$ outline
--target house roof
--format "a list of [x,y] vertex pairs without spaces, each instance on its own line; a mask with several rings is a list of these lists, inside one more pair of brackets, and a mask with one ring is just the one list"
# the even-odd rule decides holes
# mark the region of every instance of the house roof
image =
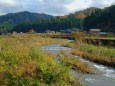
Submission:
[[100,34],[108,34],[105,32],[100,32]]
[[102,31],[99,29],[90,29],[90,31]]
[[64,30],[59,30],[62,31],[66,31]]

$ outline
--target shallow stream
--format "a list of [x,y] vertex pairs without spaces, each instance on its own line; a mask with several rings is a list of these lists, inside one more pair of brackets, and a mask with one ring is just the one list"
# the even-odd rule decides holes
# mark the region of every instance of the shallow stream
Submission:
[[[87,64],[91,65],[92,69],[94,70],[96,74],[84,74],[79,78],[82,83],[87,86],[115,86],[115,68],[108,67],[103,65],[97,64],[86,60],[80,57],[76,56],[75,57],[84,62],[89,63]],[[70,52],[71,54],[71,48],[61,46],[60,44],[55,44],[51,45],[48,45],[42,46],[42,49],[46,52],[50,51],[51,52],[55,55],[57,55],[57,53],[58,53],[62,50],[69,54]],[[76,76],[79,74],[75,71],[73,71]]]

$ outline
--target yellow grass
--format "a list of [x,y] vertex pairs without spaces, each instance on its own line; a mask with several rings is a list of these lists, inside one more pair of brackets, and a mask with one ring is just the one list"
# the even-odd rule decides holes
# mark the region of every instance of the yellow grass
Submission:
[[65,41],[66,40],[58,39],[53,39],[45,37],[42,37],[38,35],[30,34],[16,34],[18,35],[4,36],[0,36],[0,85],[5,86],[77,86],[82,86],[79,82],[75,80],[70,72],[70,67],[67,67],[55,61],[55,57],[51,55],[52,54],[46,55],[39,47],[42,45],[52,44],[59,43],[64,43]]
[[59,53],[62,63],[63,63],[67,66],[71,66],[72,68],[73,69],[77,71],[78,73],[78,71],[84,73],[94,73],[91,67],[89,67],[91,66],[86,63],[82,62],[75,57],[71,55],[66,54],[64,51],[61,51],[60,54]]
[[104,64],[105,65],[114,67],[115,63],[115,49],[114,48],[110,48],[102,46],[93,46],[95,45],[88,44],[81,42],[77,42],[79,43],[75,43],[72,48],[72,54],[81,56],[82,57],[88,60],[93,61],[97,63]]

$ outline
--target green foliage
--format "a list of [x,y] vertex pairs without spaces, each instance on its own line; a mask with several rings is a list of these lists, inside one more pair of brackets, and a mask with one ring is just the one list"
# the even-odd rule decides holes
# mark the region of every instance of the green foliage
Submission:
[[43,19],[33,22],[28,22],[28,21],[23,23],[19,25],[14,28],[15,31],[19,32],[23,31],[21,32],[28,32],[30,28],[34,28],[36,30],[34,31],[41,32],[45,32],[46,30],[50,30],[57,31],[69,29],[76,28],[83,30],[84,28],[84,18],[89,15],[91,15],[92,12],[96,12],[94,11],[98,8],[91,8],[87,9],[83,11],[75,12],[75,13],[63,16],[54,17],[53,19]]
[[114,25],[115,19],[115,17],[114,19],[115,15],[115,5],[112,6],[101,10],[100,9],[98,10],[94,13],[93,13],[89,16],[85,18],[84,23],[84,27],[87,31],[88,30],[92,28],[98,28],[102,30],[103,31],[111,32],[115,32],[115,28],[114,30],[115,24]]
[[[40,19],[49,19],[54,17],[49,15],[43,14],[33,13],[25,11],[24,12],[12,13],[6,14],[8,15],[0,16],[0,32],[4,33],[2,32],[8,32],[12,31],[13,28],[18,25],[24,22],[29,22],[36,21]],[[20,32],[22,32],[21,30]]]
[[33,13],[26,11],[22,11],[24,12],[10,13],[6,15],[0,16],[0,23],[5,22],[9,22],[9,21],[14,23],[16,25],[23,23],[25,21],[29,21],[27,22],[31,21],[35,21],[41,19],[47,19],[52,18],[54,17],[46,14]]
[[[27,32],[32,28],[34,28],[36,32],[45,32],[47,30],[57,31],[69,29],[76,28],[78,28],[82,30],[87,30],[87,31],[92,28],[98,28],[102,30],[103,31],[111,32],[115,32],[114,28],[115,26],[114,21],[115,23],[115,19],[114,17],[115,13],[114,8],[115,10],[115,5],[112,6],[104,9],[94,8],[89,8],[83,11],[75,12],[75,13],[64,16],[53,17],[49,15],[41,14],[36,14],[28,12],[20,12],[15,14],[10,14],[3,16],[0,17],[0,32],[11,31],[23,32]],[[12,29],[14,30],[11,30]]]
[[21,32],[21,31],[24,32],[28,32],[30,28],[34,28],[36,30],[34,31],[41,32],[45,32],[47,30],[60,31],[61,30],[72,29],[73,27],[82,28],[83,26],[83,20],[79,19],[78,19],[74,16],[70,16],[66,18],[59,18],[57,17],[53,19],[43,19],[33,22],[25,22],[17,26],[13,29],[14,31]]
[[4,22],[0,24],[0,35],[2,33],[6,33],[12,29],[13,29],[14,25],[13,23],[8,21],[9,22]]

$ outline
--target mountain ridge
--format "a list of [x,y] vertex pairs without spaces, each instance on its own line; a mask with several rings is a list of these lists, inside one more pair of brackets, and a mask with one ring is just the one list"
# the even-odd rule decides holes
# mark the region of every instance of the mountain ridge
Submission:
[[53,16],[42,13],[41,14],[39,13],[32,13],[28,11],[24,11],[20,12],[14,13],[9,13],[5,15],[1,16],[0,17],[0,23],[1,23],[11,20],[15,25],[16,23],[16,25],[21,23],[25,21],[25,20],[32,21],[38,20],[43,18],[44,19],[53,18]]
[[[26,11],[15,13],[11,13],[6,15],[11,15],[10,17],[11,18],[7,18],[6,16],[6,20],[9,20],[2,23],[4,24],[0,24],[0,32],[2,29],[6,29],[7,31],[7,27],[6,27],[7,25],[9,30],[9,26],[13,29],[12,31],[14,30],[18,32],[23,31],[25,32],[32,28],[33,28],[38,32],[43,32],[48,29],[51,30],[57,31],[64,30],[69,28],[70,29],[75,28],[87,30],[87,31],[92,28],[99,28],[103,31],[113,31],[113,29],[115,33],[114,26],[115,28],[115,22],[114,24],[115,20],[114,21],[115,13],[115,5],[111,5],[113,6],[107,7],[103,9],[92,7],[86,9],[84,10],[74,12],[76,13],[67,14],[69,15],[59,16],[53,16],[42,13],[41,14],[37,13],[33,13]],[[11,17],[12,16],[12,18],[14,18],[14,20],[18,20],[19,21],[18,24],[14,21],[12,21]],[[13,15],[18,15],[16,16],[15,16],[16,18],[13,17]],[[43,16],[38,16],[38,14],[41,15]],[[15,26],[13,26],[11,27],[10,24]],[[32,18],[34,20],[31,20],[31,16]],[[0,19],[1,22],[3,20],[1,19]],[[28,21],[28,17],[30,18]],[[24,19],[24,20],[21,19],[25,18]],[[24,15],[19,15],[22,14]]]
[[84,29],[87,30],[91,29],[92,28],[99,28],[103,31],[110,32],[115,32],[115,27],[114,29],[115,25],[115,5],[111,5],[113,6],[107,7],[105,8],[100,11],[98,11],[95,13],[94,13],[86,18],[85,17],[84,25]]

